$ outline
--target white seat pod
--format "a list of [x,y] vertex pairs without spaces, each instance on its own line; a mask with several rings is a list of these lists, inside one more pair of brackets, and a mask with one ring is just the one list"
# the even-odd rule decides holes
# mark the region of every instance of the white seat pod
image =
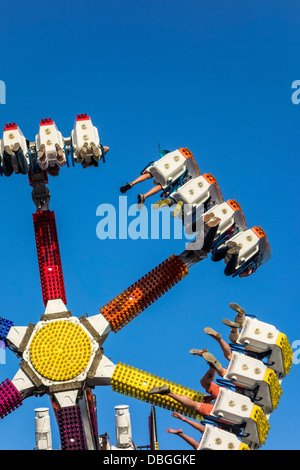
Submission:
[[215,217],[220,218],[220,221],[218,229],[218,235],[224,236],[231,228],[233,232],[243,231],[247,229],[247,224],[244,215],[240,206],[235,200],[232,199],[225,202],[216,205],[209,209],[206,214],[213,213]]
[[268,360],[268,367],[276,372],[279,377],[283,377],[290,373],[289,372],[293,361],[293,352],[288,339],[285,334],[281,333],[275,326],[258,320],[256,318],[246,317],[245,321],[236,344],[242,344],[246,350],[258,353],[266,353]]
[[156,184],[160,184],[164,190],[166,188],[172,183],[173,183],[186,172],[187,168],[186,169],[187,158],[192,156],[191,152],[185,148],[181,148],[167,153],[162,157],[156,161],[150,166],[146,168],[154,178]]
[[243,425],[244,427],[244,431],[242,441],[256,446],[260,446],[264,444],[270,428],[269,423],[262,409],[258,406],[251,402],[250,398],[222,387],[221,387],[213,408],[211,414],[211,416],[218,418],[227,423]]
[[203,174],[189,180],[178,189],[171,194],[171,199],[176,206],[172,213],[173,218],[174,217],[178,216],[183,222],[187,234],[194,233],[201,231],[203,223],[199,220],[204,211],[216,204],[223,202],[223,198],[216,179],[210,174]]
[[[238,254],[237,270],[241,267],[245,265],[249,261],[253,259],[257,256],[257,261],[260,265],[265,263],[271,257],[271,252],[269,244],[264,231],[258,226],[240,232],[233,236],[230,241],[237,243],[241,248]],[[226,265],[229,259],[226,255],[225,260]]]
[[209,198],[212,198],[215,203],[220,203],[224,201],[222,196],[216,180],[211,174],[203,174],[191,179],[172,194],[172,198],[177,202],[181,201],[185,204],[190,205],[192,209],[208,201]]
[[[26,139],[18,125],[14,123],[10,123],[5,125],[3,133],[3,138],[1,144],[1,154],[4,150],[4,147],[7,146],[11,148],[15,145],[13,144],[19,143],[25,155],[27,155],[28,149],[27,143]],[[28,161],[29,163],[29,158]]]
[[[5,125],[3,133],[3,137],[0,142],[0,152],[2,156],[6,146],[13,150],[14,144],[19,144],[22,150],[28,165],[30,165],[29,150],[26,139],[18,125],[15,123],[10,123]],[[13,165],[15,173],[19,170]]]
[[[42,119],[40,123],[39,130],[35,140],[37,153],[41,149],[41,145],[45,147],[45,158],[37,159],[39,166],[43,169],[47,169],[48,166],[53,167],[56,165],[60,166],[64,166],[66,163],[66,156],[64,148],[65,147],[64,140],[61,133],[58,129],[54,121],[50,119]],[[58,146],[62,153],[62,157],[58,159]]]
[[100,154],[96,159],[100,160],[102,156],[102,150],[100,142],[99,134],[98,130],[93,124],[90,117],[86,114],[81,114],[76,116],[74,127],[71,133],[71,138],[73,155],[76,161],[82,162],[82,158],[78,156],[80,152],[85,145],[87,148],[86,157],[84,158],[86,162],[91,162],[93,155],[93,148],[99,148]]
[[255,390],[255,401],[263,410],[267,415],[277,408],[282,392],[280,383],[274,371],[266,366],[263,362],[259,360],[241,353],[233,352],[232,357],[226,370],[226,373],[224,379],[231,381],[238,386],[253,390]]
[[[237,233],[247,229],[247,224],[244,215],[240,206],[235,200],[228,200],[228,201],[219,203],[214,205],[207,211],[201,214],[196,226],[200,229],[196,236],[198,244],[199,246],[202,240],[201,247],[203,245],[204,237],[207,233],[209,229],[208,227],[204,225],[204,216],[207,214],[213,213],[215,217],[220,219],[218,230],[215,236],[214,242],[219,243],[223,243]],[[194,232],[192,224],[185,224],[185,232],[190,235]]]
[[208,424],[205,425],[205,430],[201,439],[199,446],[197,450],[250,450],[248,446],[244,443],[239,440],[236,435],[232,433],[218,428],[218,427]]

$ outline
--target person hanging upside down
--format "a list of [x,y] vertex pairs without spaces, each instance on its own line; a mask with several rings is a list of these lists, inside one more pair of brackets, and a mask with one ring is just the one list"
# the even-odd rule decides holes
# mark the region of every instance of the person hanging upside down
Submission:
[[[220,246],[213,252],[211,257],[212,261],[217,262],[225,258],[225,257],[229,259],[226,262],[226,267],[223,273],[227,276],[230,276],[234,274],[238,268],[238,264],[239,252],[242,246],[233,241],[228,241],[227,243]],[[253,272],[252,267],[248,267],[243,271],[239,273],[239,277],[246,277],[250,276]]]
[[[222,319],[222,323],[230,327],[229,340],[233,343],[237,343],[242,329],[244,325],[246,317],[246,313],[244,309],[235,303],[230,303],[229,305],[232,309],[236,311],[236,315],[233,321],[226,319]],[[246,355],[252,355],[256,358],[262,360],[270,354],[269,350],[261,352],[252,353],[246,349],[245,352]]]
[[[219,344],[222,350],[224,356],[229,362],[232,357],[232,352],[230,347],[228,343],[222,338],[221,334],[209,327],[205,327],[203,331],[208,335],[215,339]],[[219,362],[215,360],[212,354],[208,353],[207,349],[198,350],[200,349],[191,349],[189,352],[193,355],[197,355],[204,358],[209,364],[212,363],[217,371],[222,378],[225,374],[225,369],[221,366]]]
[[[131,182],[128,182],[120,188],[120,192],[124,194],[134,186],[147,180],[154,178],[154,187],[144,194],[138,194],[138,204],[142,205],[146,199],[161,191],[165,190],[176,183],[184,174],[186,170],[186,162],[192,155],[188,149],[184,148],[180,148],[172,152],[165,150],[159,150],[159,159],[155,162],[153,162],[146,167],[138,178]],[[170,167],[174,169],[173,164],[177,165],[177,171],[176,175],[170,173]],[[170,166],[170,158],[172,162]],[[163,166],[162,160],[165,162]],[[157,167],[159,165],[159,170]],[[164,200],[163,204],[165,204]]]
[[[121,193],[125,193],[135,185],[145,181],[149,179],[152,179],[153,177],[150,172],[147,169],[143,171],[142,175],[137,178],[133,181],[126,184],[120,188]],[[144,194],[138,194],[138,202],[139,204],[143,204],[147,198],[155,194],[156,194],[163,189],[161,185],[160,184],[153,186],[155,187],[150,190]]]
[[207,232],[204,238],[204,242],[202,247],[202,251],[209,252],[213,243],[219,227],[221,220],[221,219],[217,217],[212,213],[208,213],[210,214],[205,214],[203,218],[204,225],[208,228]]
[[[224,377],[226,373],[226,369],[222,365],[207,349],[191,349],[190,353],[204,358],[209,366],[209,369],[201,379],[200,383],[208,395],[203,397],[203,401],[201,403],[193,400],[189,397],[172,392],[168,385],[166,384],[159,387],[154,387],[147,393],[154,394],[167,395],[183,406],[188,408],[202,416],[209,416],[211,413],[214,406],[211,402],[215,400],[219,394],[220,386],[214,382],[216,373],[221,377]],[[224,357],[229,361],[232,359],[232,352],[230,346],[222,338],[221,334],[211,328],[207,327],[204,332],[215,339],[219,344],[223,352]],[[252,397],[253,392],[244,388],[236,386],[236,392],[247,396]],[[238,313],[238,314],[243,315],[243,310],[236,304],[231,304]],[[229,424],[220,420],[219,423]]]
[[11,176],[13,172],[17,173],[24,175],[28,173],[29,169],[29,165],[25,156],[23,149],[19,143],[15,143],[12,147],[6,146],[4,148],[2,164],[2,169],[5,176]]
[[[219,385],[215,384],[213,381],[215,377],[215,371],[221,377],[226,376],[226,370],[216,358],[205,349],[201,350],[193,349],[189,351],[192,355],[197,355],[204,358],[210,367],[208,371],[200,381],[201,384],[208,394],[212,396],[217,396],[220,388]],[[222,338],[221,334],[209,327],[204,328],[204,332],[216,340],[220,346],[224,356],[224,358],[230,362],[232,358],[232,351],[230,345]],[[230,303],[231,308],[237,312],[235,319],[235,322],[231,322],[234,332],[232,337],[235,337],[237,329],[243,326],[245,319],[245,312],[237,303]],[[251,399],[255,396],[255,391],[236,385],[235,388],[235,392],[247,396]],[[261,357],[265,357],[265,353],[263,353]],[[224,325],[226,324],[223,320]],[[237,335],[239,335],[238,331]]]
[[234,303],[230,303],[229,306],[234,310],[237,312],[234,321],[232,321],[228,319],[224,319],[223,318],[222,323],[231,328],[229,336],[229,338],[232,343],[236,343],[239,337],[240,333],[245,321],[245,310],[241,308],[238,304]]
[[209,365],[209,369],[201,379],[200,382],[208,395],[203,397],[203,401],[201,403],[193,400],[189,397],[172,392],[168,385],[163,385],[159,387],[154,387],[148,391],[149,395],[154,394],[167,395],[183,406],[188,408],[202,416],[209,416],[214,406],[211,402],[216,399],[219,393],[220,386],[214,382],[215,376],[216,373],[222,377],[224,376],[226,371],[213,355],[211,354],[206,350],[191,350],[196,352],[191,354],[196,354],[204,358]]
[[99,146],[95,145],[93,141],[89,146],[87,142],[78,150],[78,154],[75,158],[75,162],[77,163],[81,163],[82,167],[85,168],[93,166],[97,167],[99,166],[99,162],[109,150],[109,147],[105,146],[102,147],[103,153],[102,155],[101,150]]

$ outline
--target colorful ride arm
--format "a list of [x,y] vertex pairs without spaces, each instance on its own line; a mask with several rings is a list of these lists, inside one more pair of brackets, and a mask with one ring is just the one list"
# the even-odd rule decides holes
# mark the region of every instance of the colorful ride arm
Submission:
[[69,406],[63,407],[58,409],[56,413],[57,422],[58,424],[62,450],[87,450],[84,432],[84,429],[81,411],[79,405],[75,405],[73,406]]
[[[2,419],[23,404],[23,399],[32,394],[36,387],[30,377],[20,368],[11,382],[11,380],[7,379],[0,384],[0,419]],[[0,321],[0,339],[4,341],[5,345],[8,346],[20,356],[21,354],[20,350],[22,347],[23,340],[28,328],[26,327],[15,327],[11,321],[1,318]]]
[[169,381],[157,376],[127,365],[122,363],[118,363],[115,368],[111,378],[111,385],[113,390],[124,395],[173,411],[177,411],[186,416],[200,420],[200,416],[197,412],[185,407],[166,395],[153,395],[148,393],[151,388],[155,386],[159,386],[166,384],[170,386],[172,391],[180,395],[186,396],[197,402],[201,403],[203,399],[203,394],[194,390]]
[[54,211],[45,210],[34,213],[33,217],[35,236],[42,290],[43,300],[46,307],[48,300],[59,299],[61,298],[65,305],[67,302],[60,253],[55,217]]
[[8,378],[0,384],[0,420],[22,405],[22,398],[18,390],[12,382]]
[[51,396],[51,401],[58,425],[62,450],[99,450],[98,429],[97,420],[92,391],[88,388],[83,393],[81,398],[78,398],[78,392],[70,390],[65,392],[55,393]]
[[179,256],[173,255],[152,270],[100,309],[100,312],[109,323],[112,331],[117,332],[165,293],[172,287],[185,277],[188,273],[187,267],[182,259]]

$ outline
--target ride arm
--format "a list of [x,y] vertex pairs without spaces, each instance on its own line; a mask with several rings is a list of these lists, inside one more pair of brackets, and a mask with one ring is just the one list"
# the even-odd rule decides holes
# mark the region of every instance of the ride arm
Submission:
[[107,321],[111,331],[117,332],[164,294],[188,274],[188,270],[184,261],[179,256],[173,255],[152,270],[100,309],[100,312]]

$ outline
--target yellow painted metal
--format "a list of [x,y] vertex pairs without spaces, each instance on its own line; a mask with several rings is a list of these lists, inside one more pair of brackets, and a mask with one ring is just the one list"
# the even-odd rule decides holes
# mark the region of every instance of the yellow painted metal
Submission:
[[270,425],[264,413],[260,407],[254,404],[251,414],[250,418],[254,420],[256,422],[259,439],[261,444],[265,444],[266,439],[270,429]]
[[159,377],[119,362],[116,367],[113,374],[111,382],[113,390],[117,392],[172,411],[176,411],[180,413],[200,420],[201,416],[197,412],[180,405],[177,401],[166,395],[153,395],[148,393],[152,387],[160,386],[166,384],[170,387],[171,391],[177,394],[186,396],[197,402],[201,403],[203,399],[203,394]]
[[282,353],[283,363],[286,375],[287,374],[289,374],[293,361],[293,352],[288,339],[286,335],[280,332],[276,340],[276,345],[281,348]]
[[61,320],[51,322],[40,328],[33,338],[30,347],[30,360],[34,368],[45,378],[55,381],[65,381],[73,378],[79,375],[87,366],[91,358],[92,348],[91,342],[87,334],[77,323]]
[[276,409],[280,400],[282,393],[282,389],[278,379],[274,371],[268,368],[267,367],[264,377],[263,381],[266,382],[269,386],[270,394],[273,408]]

